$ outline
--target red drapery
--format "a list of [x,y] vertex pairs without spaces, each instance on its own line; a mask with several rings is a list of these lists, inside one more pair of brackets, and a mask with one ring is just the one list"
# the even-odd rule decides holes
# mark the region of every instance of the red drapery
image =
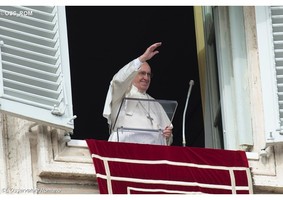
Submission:
[[92,156],[99,188],[101,194],[189,194],[193,193],[216,194],[252,194],[252,181],[247,159],[244,151],[223,150],[217,149],[188,147],[168,146],[140,144],[111,142],[92,139],[87,139],[86,141]]

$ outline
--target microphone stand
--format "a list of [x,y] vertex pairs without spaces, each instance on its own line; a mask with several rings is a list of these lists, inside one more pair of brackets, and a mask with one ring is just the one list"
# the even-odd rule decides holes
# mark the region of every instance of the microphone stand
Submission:
[[194,86],[194,82],[192,79],[189,84],[190,84],[190,87],[189,88],[187,97],[185,106],[183,114],[183,136],[182,134],[183,138],[183,145],[185,148],[186,144],[185,131],[185,121],[186,113],[188,102],[192,88],[193,84]]

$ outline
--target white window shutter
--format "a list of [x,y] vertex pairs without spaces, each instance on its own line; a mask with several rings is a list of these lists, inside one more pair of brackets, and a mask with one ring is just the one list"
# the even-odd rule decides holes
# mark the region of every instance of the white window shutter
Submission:
[[270,7],[271,15],[272,28],[273,38],[274,55],[275,63],[276,80],[277,84],[277,89],[279,112],[280,129],[278,132],[280,136],[280,141],[283,141],[283,7]]
[[259,56],[261,74],[264,109],[265,124],[266,140],[267,144],[279,143],[283,143],[283,7],[271,6],[272,7],[257,6],[256,9],[257,31],[258,40]]
[[53,126],[71,131],[74,129],[73,120],[70,73],[68,49],[67,30],[66,22],[65,7],[33,6],[21,7],[23,6],[0,6],[0,62],[0,108],[1,112],[5,112],[40,123]]

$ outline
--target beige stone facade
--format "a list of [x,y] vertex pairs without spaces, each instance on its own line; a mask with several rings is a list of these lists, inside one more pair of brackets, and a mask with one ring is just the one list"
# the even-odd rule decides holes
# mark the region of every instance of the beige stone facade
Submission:
[[64,135],[60,130],[52,129],[49,127],[38,125],[28,121],[3,114],[1,114],[1,136],[0,143],[1,153],[0,157],[1,161],[1,180],[0,185],[1,189],[1,193],[48,193],[73,194],[71,193],[81,194],[88,193],[95,194],[99,193],[95,175],[95,169],[88,149],[86,143],[82,140],[79,146],[68,146],[62,139]]

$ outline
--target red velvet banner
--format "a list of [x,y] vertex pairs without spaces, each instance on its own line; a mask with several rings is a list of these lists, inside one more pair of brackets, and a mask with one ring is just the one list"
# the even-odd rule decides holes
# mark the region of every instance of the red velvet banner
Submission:
[[101,194],[203,194],[252,194],[252,181],[247,159],[244,151],[223,150],[217,149],[188,147],[168,146],[140,144],[111,142],[92,139],[87,139],[86,141],[92,156],[99,188]]

